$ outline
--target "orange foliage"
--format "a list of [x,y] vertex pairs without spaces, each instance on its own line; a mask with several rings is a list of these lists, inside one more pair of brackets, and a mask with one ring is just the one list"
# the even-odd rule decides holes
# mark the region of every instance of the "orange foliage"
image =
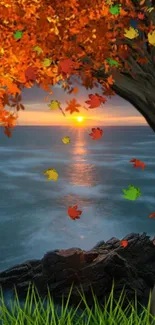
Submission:
[[[44,0],[6,0],[0,2],[0,27],[1,31],[0,36],[0,119],[1,123],[5,128],[5,132],[9,137],[11,131],[8,129],[14,127],[17,116],[9,110],[13,107],[18,111],[25,108],[20,102],[23,88],[31,88],[35,83],[46,91],[51,93],[50,85],[53,85],[62,80],[65,91],[76,93],[78,88],[71,88],[71,83],[70,76],[75,75],[80,77],[84,86],[91,89],[99,81],[103,87],[103,94],[109,96],[114,94],[111,87],[114,82],[112,75],[115,66],[110,66],[106,60],[109,58],[118,62],[120,71],[128,67],[121,58],[122,45],[127,52],[128,47],[127,40],[124,35],[124,29],[129,27],[130,18],[135,19],[140,19],[142,24],[146,9],[144,0],[139,3],[139,10],[135,10],[134,3],[130,0],[120,0],[119,12],[114,14],[112,10],[116,5],[113,0],[106,1],[100,0],[96,1],[92,0],[64,0],[62,6],[62,1],[54,0],[50,1]],[[97,80],[94,76],[94,70],[105,68],[105,72],[109,74],[105,79]],[[76,101],[72,100],[67,109],[71,113],[79,111]],[[151,30],[152,26],[141,26],[146,33]],[[136,45],[140,44],[140,38],[135,38]],[[15,102],[11,103],[10,97],[15,98]],[[144,59],[139,58],[139,63],[143,63]],[[6,104],[9,108],[8,112],[5,108]]]

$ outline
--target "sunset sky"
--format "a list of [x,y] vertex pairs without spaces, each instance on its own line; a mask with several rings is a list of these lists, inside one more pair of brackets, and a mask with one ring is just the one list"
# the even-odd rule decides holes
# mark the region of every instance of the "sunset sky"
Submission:
[[22,97],[23,97],[23,103],[25,107],[25,111],[19,111],[18,125],[73,125],[77,115],[84,116],[85,119],[83,124],[87,126],[112,125],[147,125],[145,120],[133,106],[126,101],[117,96],[113,96],[110,100],[109,98],[106,103],[97,108],[88,110],[81,108],[79,114],[73,113],[72,115],[66,111],[66,116],[65,118],[59,110],[55,111],[51,111],[48,106],[51,100],[57,100],[61,102],[64,111],[67,106],[66,101],[76,98],[79,104],[88,107],[88,105],[84,102],[89,99],[87,95],[98,93],[102,95],[100,88],[93,87],[95,88],[87,90],[83,87],[78,85],[79,91],[76,95],[70,95],[64,92],[62,88],[58,85],[52,87],[53,94],[49,96],[49,100],[47,103],[44,98],[49,94],[36,86],[32,88],[28,89],[29,88],[24,89]]

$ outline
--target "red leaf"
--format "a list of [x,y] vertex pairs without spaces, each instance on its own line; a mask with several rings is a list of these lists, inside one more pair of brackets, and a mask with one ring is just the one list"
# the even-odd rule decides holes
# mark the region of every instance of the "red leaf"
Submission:
[[138,13],[138,17],[140,20],[144,20],[145,16],[144,13],[140,13],[142,12]]
[[103,130],[99,128],[92,128],[92,133],[88,134],[93,138],[91,139],[96,140],[102,137],[103,133]]
[[107,101],[106,98],[105,98],[101,96],[96,93],[95,95],[91,94],[87,95],[89,96],[90,100],[84,102],[89,105],[90,105],[89,108],[95,108],[101,105],[101,103],[105,103]]
[[71,73],[75,63],[69,58],[68,59],[62,60],[61,59],[58,65],[58,71],[59,73],[63,73],[67,74]]
[[141,161],[134,158],[130,160],[130,162],[134,162],[134,163],[133,167],[136,168],[141,167],[143,171],[146,165],[145,163]]
[[81,210],[77,210],[78,208],[78,206],[76,205],[72,207],[70,206],[69,205],[68,212],[68,216],[73,220],[80,219],[80,214],[81,216],[82,212]]
[[120,246],[125,247],[129,246],[128,245],[128,241],[127,240],[124,240],[120,241]]
[[30,66],[26,69],[25,73],[25,77],[27,82],[30,81],[35,81],[36,80],[36,76],[37,68]]
[[148,217],[149,218],[155,218],[155,212],[151,213]]

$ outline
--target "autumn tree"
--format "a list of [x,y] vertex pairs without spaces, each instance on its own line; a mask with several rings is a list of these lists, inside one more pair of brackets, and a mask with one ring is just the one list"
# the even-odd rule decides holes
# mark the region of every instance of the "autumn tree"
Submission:
[[[155,132],[155,93],[154,89],[155,83],[155,47],[155,15],[154,0],[122,0],[118,2],[111,0],[70,0],[5,0],[0,2],[0,123],[5,128],[5,132],[9,137],[17,119],[19,110],[24,108],[22,101],[22,91],[24,87],[31,88],[35,84],[52,94],[51,87],[59,81],[67,93],[75,93],[74,76],[80,77],[82,85],[87,89],[92,89],[100,84],[102,93],[93,95],[90,90],[89,102],[87,97],[85,102],[90,104],[88,109],[92,109],[107,101],[104,96],[110,97],[117,94],[131,103],[143,116]],[[79,110],[79,105],[74,98],[65,109],[72,113]],[[62,110],[61,105],[57,102],[58,107]]]

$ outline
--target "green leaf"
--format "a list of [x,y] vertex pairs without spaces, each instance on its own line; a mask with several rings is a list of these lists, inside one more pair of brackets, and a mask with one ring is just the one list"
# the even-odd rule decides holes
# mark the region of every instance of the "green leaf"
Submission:
[[109,8],[109,12],[114,15],[118,15],[120,13],[120,9],[121,5],[114,5],[116,6],[112,6]]
[[122,190],[124,194],[124,196],[122,196],[126,199],[131,200],[135,200],[142,195],[141,190],[140,192],[140,188],[137,188],[132,185],[129,185],[127,190],[125,189]]
[[14,34],[14,38],[16,39],[20,39],[22,37],[23,33],[22,31],[17,30]]
[[119,63],[117,61],[110,58],[109,58],[105,61],[108,61],[109,65],[112,66],[116,66],[118,69]]

